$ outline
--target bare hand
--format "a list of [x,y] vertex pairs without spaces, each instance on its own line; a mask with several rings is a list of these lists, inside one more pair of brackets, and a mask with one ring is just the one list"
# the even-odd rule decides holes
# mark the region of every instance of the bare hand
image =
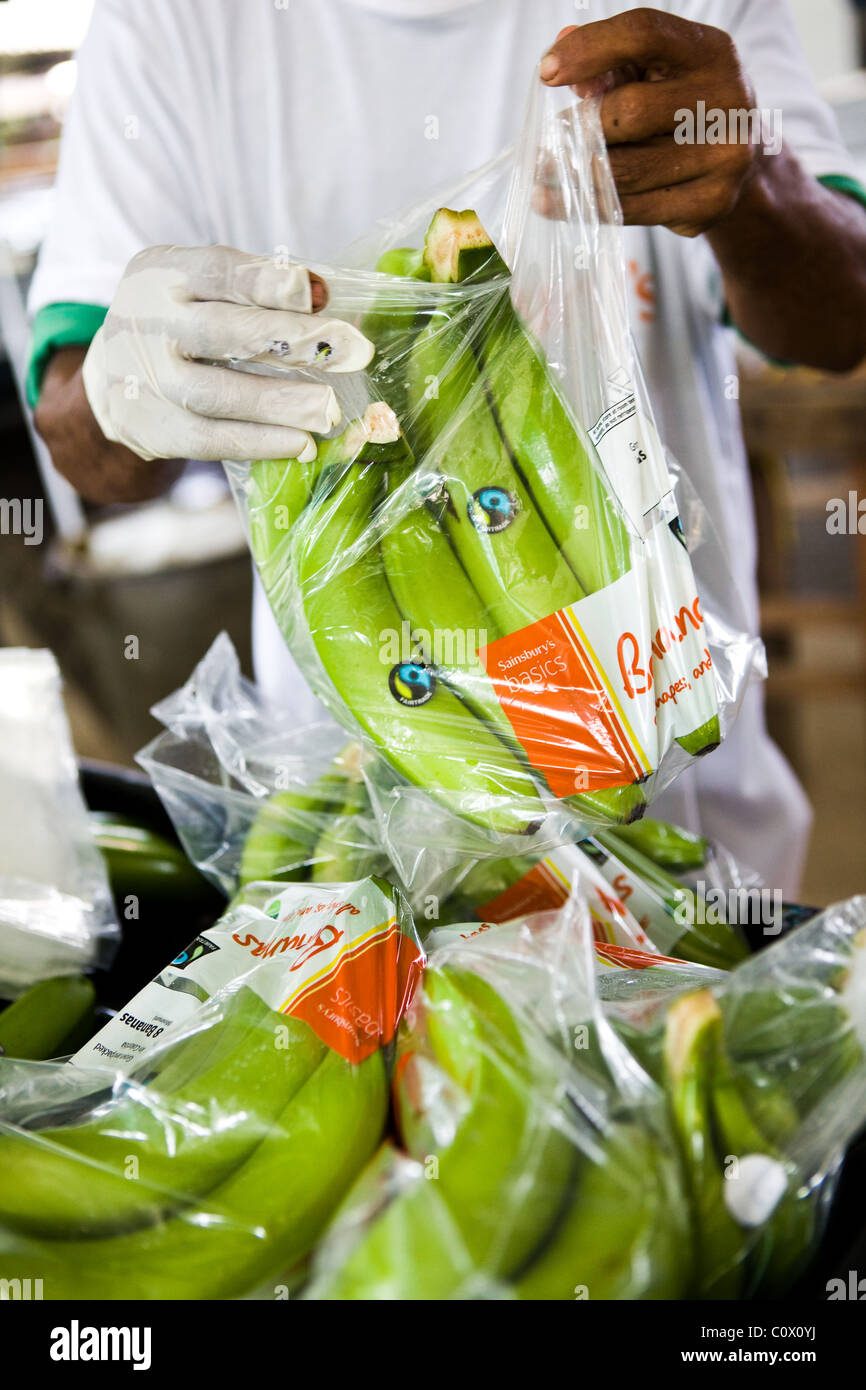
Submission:
[[755,99],[730,36],[719,29],[656,10],[640,8],[608,19],[563,30],[542,63],[541,78],[551,86],[572,85],[580,96],[603,92],[600,116],[626,224],[665,226],[682,236],[696,236],[733,212],[760,162],[762,149],[749,122],[727,132],[727,143],[688,143],[687,111],[698,115],[698,101],[705,103],[704,111],[751,111]]

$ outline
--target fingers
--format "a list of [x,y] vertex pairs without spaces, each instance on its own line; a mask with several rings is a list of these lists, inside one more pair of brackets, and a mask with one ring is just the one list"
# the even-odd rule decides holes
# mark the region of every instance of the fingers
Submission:
[[309,273],[303,266],[276,258],[252,256],[224,245],[205,248],[192,248],[185,260],[188,293],[192,298],[253,305],[276,310],[289,310],[309,314],[312,310],[312,288]]
[[241,421],[270,425],[288,425],[300,430],[326,434],[342,417],[334,390],[328,385],[253,374],[181,360],[163,388],[166,396],[172,403],[203,417]]
[[243,421],[211,419],[196,415],[179,406],[163,403],[158,454],[154,454],[149,443],[140,444],[132,433],[125,434],[123,442],[142,458],[167,457],[190,458],[207,461],[243,461],[259,458],[290,458],[308,462],[316,457],[316,443],[308,432],[289,426],[265,425]]
[[692,109],[694,104],[694,85],[686,80],[673,80],[666,82],[632,82],[615,87],[604,95],[601,105],[601,118],[604,137],[608,146],[630,142],[644,141],[656,135],[672,133],[676,127],[678,112]]
[[749,158],[748,152],[738,145],[718,147],[703,145],[678,145],[670,136],[660,136],[640,144],[615,146],[609,150],[610,164],[620,198],[631,195],[674,186],[697,179],[708,173],[726,174],[735,179]]
[[342,320],[324,320],[314,318],[307,319],[308,331],[291,341],[279,338],[272,340],[264,353],[258,355],[253,360],[266,362],[281,361],[288,365],[301,366],[314,366],[330,372],[347,373],[362,370],[370,363],[375,351],[373,344],[356,328]]
[[703,61],[709,45],[717,45],[721,31],[664,12],[642,7],[609,18],[577,27],[559,37],[541,63],[541,79],[553,86],[581,83],[629,63],[638,63],[643,70],[655,68],[665,75],[677,70],[684,71]]
[[168,272],[175,280],[178,297],[206,301],[219,301],[308,314],[325,306],[328,297],[327,286],[320,276],[310,274],[305,267],[278,257],[252,256],[230,247],[217,245],[208,247],[156,246],[139,253],[127,267],[127,277],[153,271]]
[[735,204],[737,195],[736,186],[725,175],[714,175],[688,181],[681,184],[640,193],[626,194],[620,197],[624,222],[628,225],[664,225],[677,234],[690,237],[698,235],[730,212]]
[[312,309],[314,313],[318,312],[326,306],[329,298],[329,291],[326,282],[319,276],[309,271],[309,276],[311,287]]
[[289,311],[280,311],[214,301],[181,305],[172,326],[179,353],[191,358],[280,360],[286,366],[315,366],[326,370],[344,372],[362,370],[372,358],[374,347],[356,328],[340,320],[331,320]]

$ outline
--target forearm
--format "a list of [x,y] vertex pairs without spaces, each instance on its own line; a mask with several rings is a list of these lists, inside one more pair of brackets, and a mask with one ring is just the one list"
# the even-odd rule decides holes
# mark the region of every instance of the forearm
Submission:
[[853,199],[823,187],[807,173],[786,147],[778,155],[759,154],[734,211],[711,226],[706,234],[721,269],[728,308],[733,322],[749,340],[770,356],[831,371],[853,370],[866,356],[866,210]]
[[48,448],[55,466],[85,500],[98,503],[131,503],[152,499],[166,490],[184,467],[184,460],[143,460],[126,447],[106,439],[93,416],[83,386],[81,368],[86,354],[84,348],[68,348],[56,352],[47,367],[34,417],[35,426]]

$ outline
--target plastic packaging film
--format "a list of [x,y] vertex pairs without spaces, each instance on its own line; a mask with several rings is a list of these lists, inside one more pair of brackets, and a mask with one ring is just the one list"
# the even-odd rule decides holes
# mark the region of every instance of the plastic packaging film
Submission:
[[596,938],[613,946],[683,958],[726,970],[748,953],[739,929],[700,911],[690,875],[712,883],[727,904],[729,889],[750,891],[759,882],[719,847],[653,818],[590,833],[566,824],[562,841],[554,844],[543,830],[521,840],[515,853],[505,856],[484,832],[430,802],[423,817],[407,816],[408,800],[391,816],[381,783],[386,764],[346,741],[339,727],[325,724],[296,729],[286,711],[269,704],[241,674],[235,651],[225,633],[217,639],[183,688],[154,708],[168,728],[139,754],[191,858],[229,897],[251,879],[324,882],[348,881],[370,873],[384,874],[407,896],[422,934],[444,922],[498,922],[560,908],[577,886],[587,902]]
[[[529,834],[561,841],[563,822],[607,827],[638,818],[655,792],[722,738],[752,672],[761,673],[761,643],[708,617],[686,545],[671,471],[655,426],[628,330],[624,269],[616,197],[593,103],[568,102],[536,84],[517,153],[463,182],[456,210],[430,204],[380,228],[342,269],[319,267],[331,286],[331,309],[359,323],[377,349],[367,374],[341,382],[346,420],[309,465],[269,460],[228,466],[262,581],[284,636],[311,685],[341,725],[377,754],[390,771],[378,777],[386,824],[404,800],[420,816],[430,799],[509,853]],[[689,517],[700,533],[699,556],[717,587],[720,562],[710,523],[689,495]],[[376,245],[375,269],[357,264]],[[476,191],[486,224],[468,200]]]
[[105,868],[91,834],[61,696],[60,672],[51,652],[9,647],[0,653],[0,998],[12,998],[36,982],[53,976],[70,975],[106,962],[119,936]]
[[310,1251],[342,1196],[383,1139],[388,1109],[386,1050],[421,969],[421,954],[406,908],[388,885],[368,879],[332,887],[259,883],[248,887],[213,928],[198,937],[67,1062],[37,1063],[0,1059],[3,1117],[0,1128],[0,1263],[4,1277],[41,1280],[46,1299],[196,1299],[238,1297],[285,1276]]
[[359,1181],[317,1252],[305,1296],[315,1299],[615,1299],[738,1298],[779,1295],[801,1274],[818,1242],[842,1150],[861,1126],[866,1107],[863,996],[866,900],[860,898],[829,911],[728,974],[650,958],[625,968],[606,962],[585,918],[573,908],[472,936],[444,929],[434,940],[423,982],[399,1033],[394,1088],[402,1148],[384,1147]]

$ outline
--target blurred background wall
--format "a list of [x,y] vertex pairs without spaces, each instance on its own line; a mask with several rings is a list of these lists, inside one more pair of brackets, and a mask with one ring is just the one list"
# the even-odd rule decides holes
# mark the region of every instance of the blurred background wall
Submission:
[[[156,729],[148,707],[183,682],[218,630],[227,627],[249,671],[250,572],[240,528],[218,469],[197,467],[186,473],[167,500],[141,508],[86,508],[54,473],[19,401],[27,335],[23,296],[51,207],[51,186],[64,110],[75,83],[74,50],[85,30],[93,0],[5,0],[0,6],[0,497],[42,508],[41,543],[31,545],[23,534],[0,534],[0,644],[51,645],[61,662],[78,753],[126,763]],[[866,375],[844,378],[772,368],[743,347],[740,395],[761,534],[763,626],[769,654],[768,720],[811,795],[817,817],[802,900],[823,903],[866,888],[862,842],[866,813],[866,538],[855,530],[832,535],[827,526],[830,499],[866,498]],[[793,0],[792,10],[812,67],[866,176],[866,19],[854,0]]]

